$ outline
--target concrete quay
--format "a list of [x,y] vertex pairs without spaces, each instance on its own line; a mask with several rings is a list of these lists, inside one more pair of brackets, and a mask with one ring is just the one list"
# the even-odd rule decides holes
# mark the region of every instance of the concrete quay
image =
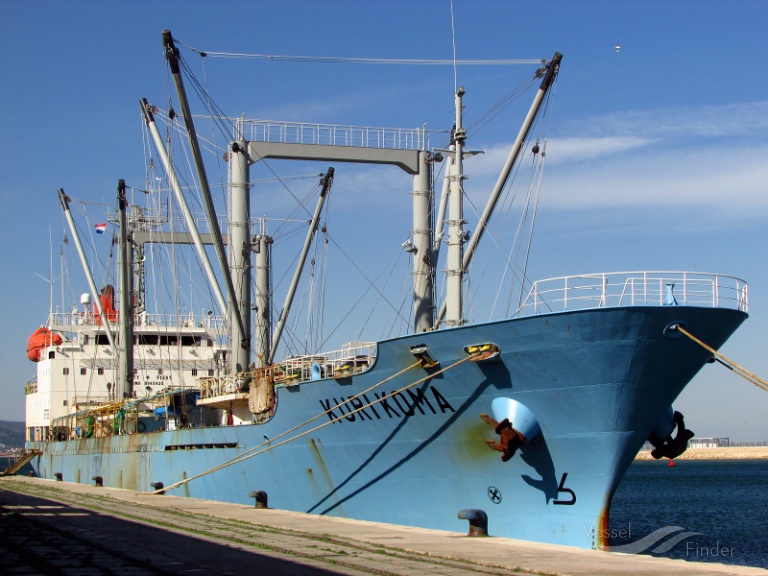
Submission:
[[152,494],[16,476],[0,478],[0,555],[3,575],[14,576],[33,574],[119,574],[123,576],[186,574],[261,574],[293,576],[366,575],[408,575],[419,574],[451,576],[529,574],[562,575],[768,575],[767,569],[592,551],[499,538],[470,538],[463,534],[328,517],[172,496]]

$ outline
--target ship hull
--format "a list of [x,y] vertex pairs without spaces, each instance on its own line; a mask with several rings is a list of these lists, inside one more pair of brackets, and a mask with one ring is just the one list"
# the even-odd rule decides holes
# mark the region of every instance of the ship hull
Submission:
[[[462,532],[468,527],[457,515],[463,509],[486,511],[489,534],[593,549],[605,545],[610,499],[638,450],[680,392],[712,355],[670,327],[678,324],[717,349],[747,317],[743,311],[682,306],[632,306],[547,314],[410,335],[378,343],[376,363],[366,372],[336,379],[328,378],[277,388],[277,407],[273,418],[262,424],[210,427],[31,444],[44,452],[34,463],[38,474],[49,479],[60,473],[65,481],[89,483],[98,475],[107,486],[150,492],[155,481],[168,485],[203,473],[238,456],[251,457],[175,488],[173,494],[236,503],[254,503],[249,492],[263,490],[274,508]],[[506,416],[499,408],[507,399],[523,405],[536,417],[540,430],[507,462],[486,442],[500,439],[480,414],[499,420]],[[483,362],[466,361],[465,347],[487,343],[498,346],[499,355]],[[435,368],[414,367],[413,346],[426,345],[430,357],[440,363]],[[336,405],[372,387],[366,394],[337,409]],[[355,413],[349,412],[371,402],[375,403]],[[306,422],[293,433],[282,434]]]

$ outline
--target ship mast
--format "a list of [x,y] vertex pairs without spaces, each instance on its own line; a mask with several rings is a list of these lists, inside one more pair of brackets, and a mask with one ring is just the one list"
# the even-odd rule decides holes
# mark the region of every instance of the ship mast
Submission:
[[69,207],[70,198],[65,193],[63,188],[59,188],[58,193],[61,204],[65,214],[65,218],[72,234],[75,245],[79,256],[95,303],[99,312],[99,316],[103,324],[110,346],[113,357],[117,356],[117,350],[110,320],[106,314],[92,274],[78,233]]
[[[444,317],[447,326],[456,326],[464,322],[461,313],[461,278],[468,267],[486,228],[511,171],[519,156],[523,143],[527,137],[545,96],[552,84],[559,70],[562,54],[556,53],[549,63],[538,91],[508,156],[505,164],[478,223],[477,229],[462,256],[464,238],[461,202],[461,181],[463,177],[460,166],[453,166],[450,174],[450,206],[447,296],[435,320],[435,328],[439,326]],[[457,94],[457,124],[452,142],[455,146],[454,163],[460,163],[462,156],[462,146],[465,134],[461,126],[461,97],[464,88],[460,88]],[[461,264],[456,263],[459,257]]]
[[273,362],[276,349],[281,337],[287,317],[289,313],[307,256],[313,239],[317,229],[322,209],[332,184],[334,171],[334,167],[329,167],[328,172],[323,176],[322,181],[323,187],[319,196],[313,216],[308,229],[304,244],[295,269],[293,278],[287,294],[284,305],[280,313],[273,337],[271,349],[268,351],[267,366]]
[[462,121],[462,98],[465,92],[463,86],[457,90],[455,97],[455,105],[456,123],[453,130],[451,144],[454,150],[453,164],[449,166],[449,215],[446,293],[446,326],[459,326],[464,323],[462,306],[463,298],[463,280],[465,269],[463,262],[463,246],[466,239],[463,229],[465,222],[463,218],[463,148],[466,135]]
[[140,104],[145,121],[155,144],[155,148],[164,166],[169,183],[174,192],[177,203],[181,210],[188,230],[202,264],[215,298],[221,310],[226,310],[226,304],[209,258],[204,246],[204,242],[198,229],[191,211],[185,198],[174,167],[164,146],[162,138],[159,132],[150,106],[146,99],[141,99]]
[[432,247],[434,232],[432,221],[433,207],[433,192],[431,187],[432,165],[437,158],[425,150],[421,150],[419,154],[419,170],[413,177],[412,205],[413,209],[413,227],[412,231],[413,245],[408,252],[412,252],[413,264],[413,319],[414,332],[418,333],[430,330],[434,321],[435,310],[434,299],[434,263],[437,261]]
[[214,245],[225,280],[233,322],[231,339],[232,343],[239,342],[240,346],[232,345],[231,372],[247,371],[250,361],[250,316],[247,308],[244,310],[236,293],[230,269],[223,245],[223,238],[218,223],[217,215],[211,194],[194,125],[180,71],[179,54],[172,37],[170,30],[164,30],[163,37],[166,57],[171,69],[190,145],[198,175],[201,192],[206,208],[210,230],[214,238]]
[[133,328],[134,320],[132,300],[132,284],[133,274],[131,270],[132,258],[132,241],[128,236],[128,226],[126,216],[127,204],[125,180],[120,179],[118,183],[117,197],[119,213],[120,276],[121,288],[119,304],[120,352],[118,368],[118,379],[115,385],[115,399],[119,399],[118,390],[118,384],[123,398],[127,398],[133,396]]

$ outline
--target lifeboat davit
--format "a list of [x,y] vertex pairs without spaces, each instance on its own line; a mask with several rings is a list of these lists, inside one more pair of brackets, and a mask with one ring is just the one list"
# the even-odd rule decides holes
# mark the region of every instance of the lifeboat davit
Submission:
[[27,356],[31,361],[36,362],[40,361],[39,354],[41,350],[51,345],[60,345],[63,341],[61,336],[44,327],[37,329],[28,340]]

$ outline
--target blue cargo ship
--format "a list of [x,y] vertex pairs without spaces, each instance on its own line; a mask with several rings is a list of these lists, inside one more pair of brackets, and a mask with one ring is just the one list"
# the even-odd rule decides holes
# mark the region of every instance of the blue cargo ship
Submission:
[[[717,350],[747,317],[747,284],[737,277],[697,272],[650,271],[584,274],[528,283],[513,314],[498,321],[470,323],[464,317],[465,274],[502,190],[522,154],[539,155],[539,144],[530,145],[530,128],[557,75],[562,57],[558,53],[537,71],[538,92],[473,235],[466,234],[462,205],[464,143],[462,88],[456,91],[456,116],[447,148],[429,148],[424,131],[314,126],[236,119],[225,153],[228,169],[228,210],[224,232],[214,208],[181,74],[181,54],[167,30],[164,45],[208,215],[207,229],[201,230],[190,210],[156,120],[162,116],[173,122],[175,114],[141,101],[144,120],[186,231],[169,230],[168,220],[136,205],[123,181],[118,182],[117,209],[108,219],[119,232],[119,286],[98,288],[90,275],[67,195],[62,189],[59,197],[91,289],[69,313],[52,312],[46,325],[29,338],[28,357],[37,363],[37,378],[27,384],[27,457],[40,477],[246,504],[255,501],[280,509],[463,532],[467,524],[492,535],[589,548],[606,546],[611,497],[638,450],[650,438],[659,457],[677,457],[692,435],[672,403],[713,354],[688,337],[689,333]],[[275,305],[270,275],[273,239],[263,228],[255,234],[249,199],[249,166],[272,159],[390,164],[413,176],[413,229],[404,249],[412,258],[412,328],[408,334],[375,341],[352,341],[336,350],[276,357],[295,295],[333,180],[333,168],[322,175],[317,201],[284,303]],[[173,314],[152,311],[147,287],[150,249],[162,245],[194,247],[218,312]],[[445,300],[438,302],[435,287],[441,244],[445,244]],[[444,161],[445,201],[436,210],[433,171]]]

